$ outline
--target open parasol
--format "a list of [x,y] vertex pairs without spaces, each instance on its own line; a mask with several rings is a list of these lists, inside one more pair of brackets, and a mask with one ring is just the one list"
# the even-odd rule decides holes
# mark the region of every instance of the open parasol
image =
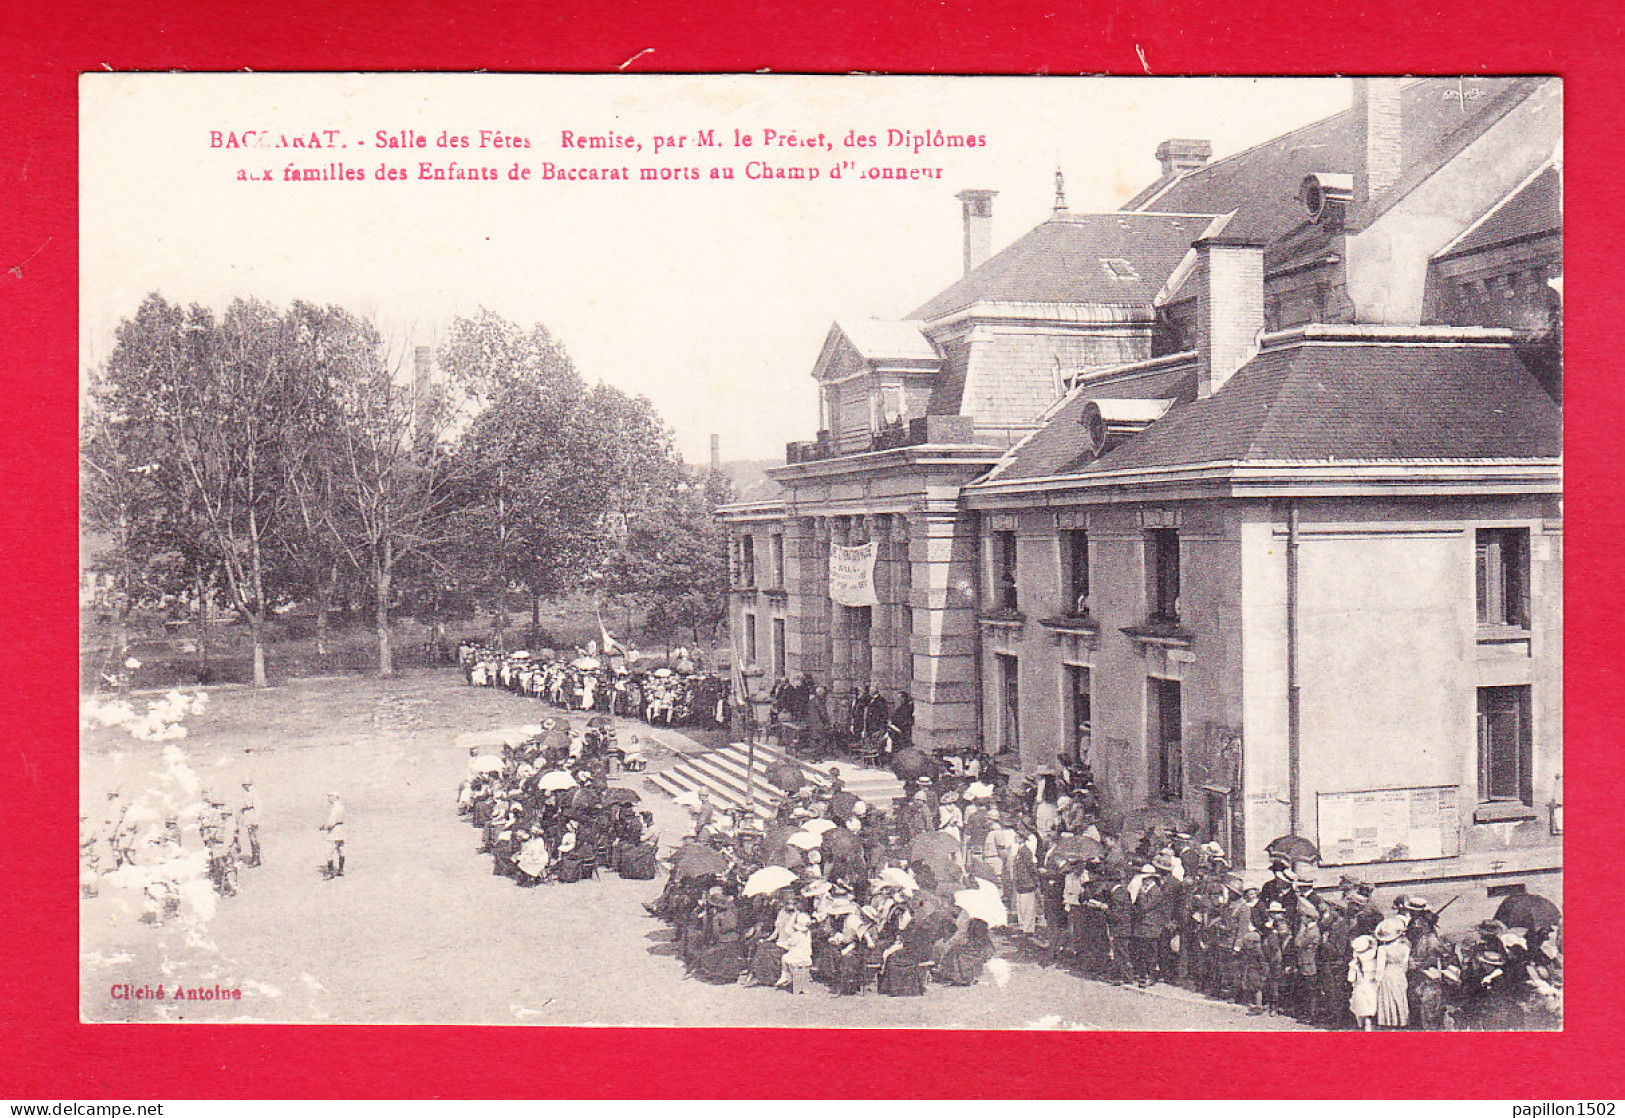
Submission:
[[795,873],[785,867],[773,865],[764,867],[752,873],[745,883],[743,893],[747,897],[770,894],[795,883],[798,879]]
[[728,872],[729,862],[725,855],[719,851],[702,844],[690,844],[679,853],[674,866],[673,875],[680,880],[709,876],[723,876]]
[[801,829],[822,836],[827,832],[836,829],[837,825],[833,820],[825,818],[808,819]]
[[910,746],[896,752],[893,756],[891,766],[893,773],[901,779],[906,780],[929,774],[934,766],[931,757],[919,748]]
[[911,894],[919,890],[919,883],[911,873],[898,867],[886,867],[880,873],[874,882],[877,887],[892,887],[897,888],[907,894]]
[[822,848],[827,855],[834,857],[852,857],[862,853],[862,843],[856,834],[843,828],[834,828],[823,835]]
[[1267,854],[1283,857],[1294,863],[1299,862],[1319,863],[1321,855],[1314,843],[1301,835],[1283,835],[1271,841],[1265,848]]
[[485,755],[474,758],[469,765],[469,771],[473,773],[494,773],[503,771],[504,763],[500,757],[493,755]]
[[571,661],[570,666],[575,669],[589,671],[598,669],[601,666],[600,661],[595,658],[583,656]]
[[990,927],[999,927],[1008,925],[1008,916],[998,889],[983,880],[976,888],[957,891],[954,895],[955,903],[972,918],[984,920]]
[[1057,859],[1067,859],[1088,860],[1101,857],[1105,850],[1102,844],[1084,835],[1074,834],[1064,836],[1057,840],[1052,849]]
[[573,776],[568,772],[563,770],[551,770],[540,777],[537,782],[537,787],[544,791],[553,791],[567,789],[576,787],[577,783]]
[[948,833],[939,831],[922,834],[913,839],[908,845],[906,853],[909,861],[928,855],[938,855],[954,859],[960,854],[962,847],[959,839]]
[[1562,920],[1561,911],[1552,901],[1540,895],[1524,893],[1507,896],[1496,910],[1495,917],[1509,928],[1524,928],[1531,931],[1557,926]]
[[822,840],[821,835],[810,831],[802,830],[794,833],[785,840],[787,845],[794,846],[804,851],[809,851],[820,847]]
[[778,761],[768,766],[765,774],[768,781],[781,790],[788,792],[795,792],[805,785],[806,779],[800,767],[790,762]]

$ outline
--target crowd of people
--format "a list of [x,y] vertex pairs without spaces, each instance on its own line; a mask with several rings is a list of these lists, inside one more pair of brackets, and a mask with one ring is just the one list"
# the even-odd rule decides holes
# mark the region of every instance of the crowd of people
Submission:
[[691,976],[710,983],[774,986],[803,995],[819,982],[838,995],[922,996],[934,984],[969,986],[990,974],[996,982],[1008,978],[1008,964],[999,958],[991,930],[1009,922],[1002,886],[1006,864],[1019,861],[1017,836],[999,825],[990,785],[967,787],[974,812],[990,819],[991,858],[966,859],[962,836],[950,830],[914,828],[905,817],[869,806],[833,776],[828,784],[805,783],[785,792],[772,819],[725,812],[702,793],[693,802],[694,832],[673,856],[667,885],[648,911],[672,925],[680,954]]
[[1246,886],[1218,842],[1198,840],[1190,823],[1102,812],[1087,766],[1068,762],[1059,774],[1011,783],[994,772],[957,772],[933,757],[925,767],[905,767],[905,797],[889,807],[871,807],[844,790],[839,780],[786,792],[772,821],[733,817],[705,800],[696,803],[694,834],[676,854],[665,890],[650,910],[673,925],[689,972],[706,981],[784,986],[799,991],[820,980],[839,993],[921,994],[933,983],[974,984],[1002,946],[1105,983],[1146,987],[1165,982],[1248,1006],[1249,1013],[1290,1015],[1323,1028],[1501,1029],[1557,1027],[1561,1020],[1561,914],[1540,897],[1510,897],[1496,918],[1454,941],[1438,933],[1439,913],[1422,895],[1402,893],[1380,908],[1373,884],[1347,873],[1334,882],[1291,841],[1273,855],[1269,881]]
[[492,872],[523,886],[584,881],[610,869],[627,878],[650,880],[658,873],[656,837],[649,832],[653,814],[638,809],[639,796],[633,789],[609,787],[610,769],[624,762],[625,752],[616,746],[614,729],[607,716],[578,731],[565,719],[548,719],[534,736],[497,747],[469,746],[468,776],[458,789],[458,809],[482,835],[478,852],[492,855]]
[[80,894],[85,900],[99,896],[104,879],[119,884],[138,884],[144,895],[143,922],[162,923],[177,915],[187,883],[204,880],[216,896],[229,897],[238,893],[240,871],[262,865],[257,801],[252,779],[243,779],[240,792],[229,801],[225,794],[209,788],[198,790],[195,800],[177,809],[152,796],[128,800],[119,789],[109,790],[99,819],[79,814]]
[[479,643],[466,641],[459,647],[458,658],[467,680],[473,686],[498,687],[542,700],[559,709],[641,719],[651,725],[718,728],[730,726],[734,713],[729,680],[706,670],[703,655],[679,648],[666,663],[634,658],[619,652],[605,656],[594,655],[595,649],[566,656],[549,650],[504,652]]

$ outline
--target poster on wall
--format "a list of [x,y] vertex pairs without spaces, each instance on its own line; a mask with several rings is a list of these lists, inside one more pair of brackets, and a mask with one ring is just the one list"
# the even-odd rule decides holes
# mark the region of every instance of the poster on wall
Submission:
[[1437,786],[1318,794],[1319,839],[1323,865],[1425,860],[1456,856],[1460,851],[1460,822],[1457,786]]
[[831,545],[829,568],[830,598],[837,603],[852,608],[879,605],[874,586],[874,569],[877,552],[877,542],[872,541],[858,546]]

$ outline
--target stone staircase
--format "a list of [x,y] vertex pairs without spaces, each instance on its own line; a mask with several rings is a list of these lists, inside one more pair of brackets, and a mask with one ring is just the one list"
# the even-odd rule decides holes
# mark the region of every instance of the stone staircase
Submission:
[[[829,768],[836,767],[847,790],[875,806],[884,808],[903,794],[902,784],[891,773],[840,762],[826,763],[815,767],[777,748],[758,743],[754,750],[754,785],[750,807],[763,818],[772,816],[780,797],[779,790],[766,779],[767,768],[783,761],[798,767],[809,782],[823,788],[830,784]],[[704,789],[726,810],[738,811],[745,805],[751,782],[747,775],[747,745],[736,742],[725,747],[688,755],[669,769],[647,775],[645,785],[671,796],[686,791]]]

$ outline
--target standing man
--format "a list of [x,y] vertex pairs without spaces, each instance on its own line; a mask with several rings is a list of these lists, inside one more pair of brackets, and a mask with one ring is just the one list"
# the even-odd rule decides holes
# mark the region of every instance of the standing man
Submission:
[[242,782],[242,797],[238,815],[240,834],[247,845],[247,855],[244,865],[249,868],[261,866],[261,851],[258,836],[258,825],[257,802],[253,787],[253,781],[249,779]]
[[323,875],[329,879],[343,875],[345,864],[345,809],[340,795],[336,792],[328,792],[329,809],[326,821],[319,829],[326,833],[330,849]]

